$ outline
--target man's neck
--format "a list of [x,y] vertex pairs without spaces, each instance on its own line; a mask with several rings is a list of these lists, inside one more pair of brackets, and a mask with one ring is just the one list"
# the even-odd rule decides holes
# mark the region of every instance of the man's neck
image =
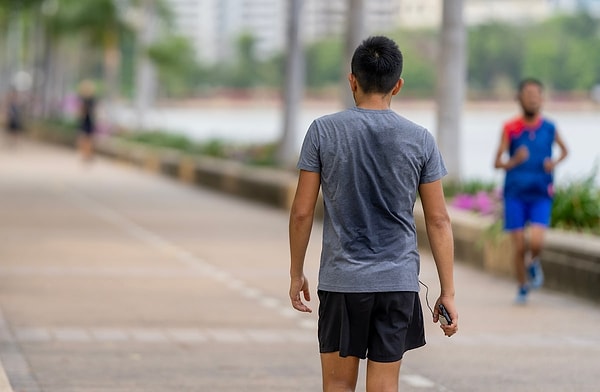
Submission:
[[539,112],[533,115],[525,114],[523,114],[523,117],[522,117],[525,124],[529,125],[533,125],[539,122],[540,118],[541,118],[541,114]]
[[355,100],[356,106],[359,108],[373,110],[390,110],[391,100],[392,96],[389,94],[381,95],[383,94],[367,94],[360,96],[356,93]]

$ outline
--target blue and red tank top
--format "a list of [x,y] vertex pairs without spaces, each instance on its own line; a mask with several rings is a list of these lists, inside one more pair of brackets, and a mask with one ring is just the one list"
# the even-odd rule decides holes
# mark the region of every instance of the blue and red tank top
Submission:
[[524,162],[507,171],[505,176],[504,197],[515,197],[527,201],[535,200],[541,198],[553,198],[553,174],[545,172],[544,161],[552,156],[552,149],[555,138],[556,129],[554,123],[541,117],[533,124],[526,124],[523,118],[519,117],[506,123],[503,130],[505,136],[509,141],[509,155],[513,156],[519,147],[526,146],[529,151],[529,158]]

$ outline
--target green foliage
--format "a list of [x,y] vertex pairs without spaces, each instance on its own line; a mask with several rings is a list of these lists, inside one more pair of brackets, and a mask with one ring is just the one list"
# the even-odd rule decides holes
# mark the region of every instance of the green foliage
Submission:
[[256,42],[256,38],[250,34],[243,34],[237,39],[236,46],[236,59],[230,75],[230,86],[237,88],[249,88],[254,86],[258,83],[257,72],[259,66],[259,62],[256,57],[255,50]]
[[262,166],[275,166],[276,143],[260,144],[236,144],[219,139],[213,139],[202,142],[196,142],[185,136],[184,135],[160,131],[143,132],[125,133],[119,135],[122,139],[155,147],[169,148],[184,152],[193,155],[200,155],[233,160],[241,162],[249,165]]
[[416,30],[410,32],[399,30],[390,33],[389,36],[396,41],[402,52],[404,61],[402,77],[405,83],[402,92],[403,95],[419,96],[433,96],[434,94],[436,79],[436,62],[437,40],[436,33],[431,30]]
[[558,187],[555,193],[551,219],[552,227],[571,230],[589,231],[600,235],[600,191],[595,186],[594,180],[597,172],[597,167],[588,177],[580,181],[574,181],[566,186]]
[[492,23],[471,28],[469,35],[469,86],[476,90],[493,91],[498,88],[499,81],[503,81],[514,87],[520,79],[526,76],[533,76],[543,81],[550,89],[560,91],[569,91],[573,90],[588,91],[600,80],[600,29],[598,21],[587,14],[575,14],[577,15],[558,16],[535,25],[511,25]]
[[123,36],[120,42],[121,61],[120,72],[120,87],[121,93],[130,98],[134,97],[136,66],[136,49],[135,36],[130,32],[126,32]]
[[118,7],[117,3],[113,0],[88,0],[84,1],[72,0],[60,0],[57,14],[53,15],[56,20],[56,28],[62,29],[64,33],[70,31],[72,32],[83,33],[92,45],[98,47],[105,47],[118,44],[118,35],[129,29]]
[[186,152],[191,152],[197,149],[196,147],[190,139],[182,135],[178,134],[156,131],[150,132],[141,132],[128,135],[125,139],[157,147],[162,147],[175,149]]
[[[556,188],[551,216],[551,227],[569,230],[587,232],[600,235],[600,191],[595,183],[597,167],[586,177],[580,180],[575,180],[568,184]],[[496,200],[499,196],[496,192],[497,186],[492,182],[477,180],[472,180],[463,183],[455,184],[444,184],[444,191],[447,198],[452,200],[452,204],[456,207],[475,211],[485,199],[482,195],[487,194],[492,202],[493,208],[492,214],[497,217],[501,217],[502,207],[500,200]],[[502,232],[502,219],[497,219],[488,231],[488,237],[494,237]]]
[[468,77],[471,87],[476,90],[482,90],[493,91],[502,80],[508,77],[515,81],[520,78],[522,65],[521,63],[525,49],[522,37],[522,31],[514,26],[495,22],[474,27],[469,31],[468,48]]
[[[519,80],[525,76],[534,76],[540,79],[553,90],[564,91],[572,90],[587,91],[600,80],[600,43],[597,21],[588,15],[573,15],[553,18],[536,25],[502,24],[497,22],[471,27],[468,39],[469,47],[468,72],[469,88],[474,92],[505,97],[514,94],[514,89]],[[429,30],[406,31],[399,30],[386,33],[398,42],[405,59],[403,75],[405,82],[402,95],[433,97],[436,79],[436,56],[438,40],[436,32]],[[276,86],[281,79],[284,58],[283,53],[270,61],[253,58],[251,49],[253,42],[248,36],[238,41],[236,62],[205,69],[202,79],[208,84],[232,87],[251,87],[259,85]],[[325,89],[338,85],[342,78],[343,44],[340,38],[328,38],[311,43],[305,49],[307,87],[314,90]],[[273,75],[268,69],[279,70],[277,78],[267,79],[265,75]],[[251,69],[259,70],[252,74]]]
[[159,78],[168,95],[176,95],[189,94],[197,83],[197,79],[200,72],[200,67],[196,60],[195,51],[189,39],[185,37],[174,35],[168,35],[148,48],[147,53],[149,57],[158,68]]
[[226,156],[226,144],[224,141],[217,139],[212,139],[200,145],[196,150],[201,154],[206,155],[214,157],[218,157],[222,158]]
[[473,179],[457,183],[451,182],[444,182],[444,193],[445,197],[450,198],[460,194],[475,195],[480,192],[485,192],[490,193],[495,191],[498,187],[493,181],[490,181],[478,179]]
[[341,40],[331,38],[312,43],[307,47],[305,56],[306,60],[306,83],[309,88],[322,88],[340,83],[342,75],[343,46]]
[[260,83],[265,85],[269,87],[277,87],[282,85],[284,77],[284,58],[282,54],[276,54],[259,65],[257,72],[257,78]]

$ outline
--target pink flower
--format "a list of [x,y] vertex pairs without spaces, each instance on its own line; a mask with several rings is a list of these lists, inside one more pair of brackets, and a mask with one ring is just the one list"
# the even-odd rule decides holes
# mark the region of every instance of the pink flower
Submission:
[[493,213],[495,208],[494,207],[494,203],[492,199],[489,194],[483,191],[479,191],[474,197],[475,201],[475,209],[479,212],[484,215],[488,215]]
[[460,195],[456,195],[452,201],[451,205],[459,209],[466,210],[473,210],[473,209],[475,205],[474,197],[472,195],[466,194],[458,194]]

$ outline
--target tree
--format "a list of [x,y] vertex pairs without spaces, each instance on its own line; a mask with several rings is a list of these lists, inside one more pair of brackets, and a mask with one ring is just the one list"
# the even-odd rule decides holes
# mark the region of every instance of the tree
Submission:
[[470,86],[476,90],[485,91],[494,91],[501,80],[509,80],[514,84],[522,73],[522,60],[524,56],[526,40],[522,39],[524,34],[523,29],[518,26],[495,22],[477,26],[471,30],[468,41],[468,73]]
[[[306,74],[306,82],[308,87],[313,88],[322,88],[329,85],[339,85],[342,75],[343,48],[340,40],[331,38],[318,41],[313,43],[308,46],[306,52],[306,69],[311,71]],[[345,89],[348,84],[344,84]]]
[[257,81],[257,76],[258,62],[255,51],[257,39],[252,34],[246,33],[239,36],[236,42],[236,52],[237,56],[232,79],[233,86],[237,88],[250,88],[256,85]]
[[110,101],[117,97],[118,93],[118,78],[120,62],[120,38],[125,31],[130,30],[130,26],[125,19],[125,14],[119,7],[115,0],[88,0],[84,1],[73,1],[69,3],[73,10],[70,20],[66,21],[75,29],[84,33],[89,43],[94,47],[103,51],[103,62],[104,78],[106,95]]
[[158,69],[159,79],[165,91],[169,95],[177,95],[189,92],[194,86],[192,79],[196,76],[199,71],[199,66],[196,61],[194,47],[188,38],[177,35],[168,35],[155,42],[147,48],[147,54]]
[[348,8],[348,14],[345,37],[345,45],[343,69],[341,80],[341,87],[342,101],[345,107],[352,107],[355,103],[352,95],[348,86],[347,76],[350,71],[350,64],[354,51],[364,37],[365,25],[364,17],[365,13],[365,0],[347,0]]
[[276,157],[278,164],[282,166],[291,166],[296,157],[294,153],[295,147],[294,143],[297,132],[298,124],[298,113],[304,90],[304,79],[303,75],[304,61],[300,37],[301,37],[300,31],[303,0],[290,0],[288,12],[287,47],[284,94],[283,132],[279,142]]
[[442,27],[440,33],[440,49],[438,63],[439,69],[437,83],[437,140],[449,173],[448,178],[450,182],[460,182],[461,132],[461,116],[465,92],[466,76],[466,63],[465,59],[466,43],[466,35],[463,17],[463,0],[444,0],[443,5],[443,14]]

